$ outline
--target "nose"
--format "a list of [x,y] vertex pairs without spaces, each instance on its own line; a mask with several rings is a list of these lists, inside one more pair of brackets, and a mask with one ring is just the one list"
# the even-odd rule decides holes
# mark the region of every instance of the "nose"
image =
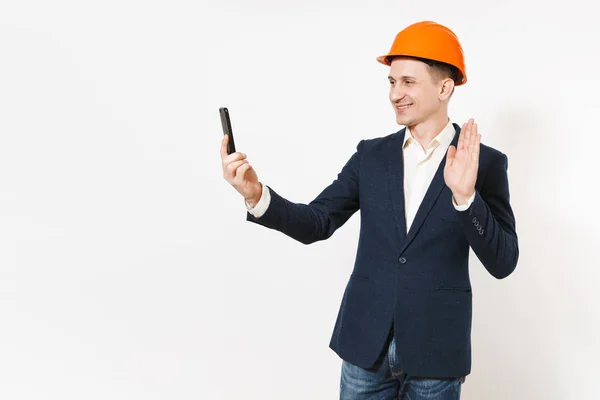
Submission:
[[390,88],[390,99],[393,103],[397,103],[404,99],[406,95],[405,91],[404,91],[400,85],[395,85]]

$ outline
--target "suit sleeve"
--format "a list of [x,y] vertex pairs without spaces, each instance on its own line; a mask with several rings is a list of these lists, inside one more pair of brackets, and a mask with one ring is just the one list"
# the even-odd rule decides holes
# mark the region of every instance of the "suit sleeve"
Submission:
[[357,150],[347,162],[335,180],[312,201],[308,204],[294,203],[282,197],[269,186],[271,198],[269,205],[266,211],[260,218],[256,218],[247,212],[247,220],[281,232],[302,243],[309,244],[329,238],[340,227],[358,210],[360,205],[359,196],[359,177],[361,150],[364,140],[357,145]]
[[516,232],[516,221],[510,203],[509,187],[507,174],[508,162],[506,155],[502,154],[498,160],[492,165],[487,173],[480,191],[476,191],[474,201],[468,210],[457,214],[464,227],[467,238],[471,247],[479,259],[490,274],[498,279],[504,278],[511,274],[516,267],[519,255],[518,240]]

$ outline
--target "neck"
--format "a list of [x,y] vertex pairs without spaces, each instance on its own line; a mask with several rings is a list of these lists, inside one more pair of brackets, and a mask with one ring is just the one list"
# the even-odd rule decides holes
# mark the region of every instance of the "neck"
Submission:
[[411,133],[424,149],[426,149],[434,138],[442,131],[449,122],[449,118],[447,113],[443,113],[443,114],[429,118],[426,120],[409,127]]

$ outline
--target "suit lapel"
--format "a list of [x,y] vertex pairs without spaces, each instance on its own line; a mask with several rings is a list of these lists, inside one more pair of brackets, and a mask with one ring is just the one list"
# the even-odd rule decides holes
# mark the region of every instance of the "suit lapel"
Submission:
[[[441,161],[429,187],[420,205],[404,242],[402,252],[409,245],[416,235],[431,209],[434,205],[442,190],[445,186],[444,173],[447,151],[446,154]],[[458,146],[457,145],[460,129],[459,125],[453,124],[455,129],[456,133],[450,145]],[[402,199],[404,197],[404,193],[402,190]],[[402,202],[404,212],[404,200]],[[406,229],[406,225],[404,225],[404,232]]]
[[403,156],[402,145],[405,132],[405,128],[391,137],[393,139],[387,149],[388,154],[386,154],[388,160],[388,179],[393,208],[393,214],[398,232],[401,239],[401,244],[404,240],[406,235],[406,227],[404,190],[403,181],[404,177]]

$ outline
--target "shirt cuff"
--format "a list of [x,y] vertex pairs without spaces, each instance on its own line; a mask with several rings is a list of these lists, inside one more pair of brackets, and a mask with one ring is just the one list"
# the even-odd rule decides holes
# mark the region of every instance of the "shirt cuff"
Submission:
[[455,200],[453,195],[452,197],[452,201],[454,208],[458,211],[465,211],[470,207],[473,202],[475,198],[475,191],[473,194],[467,202],[467,204],[463,205],[457,205],[456,201]]
[[256,218],[260,218],[267,210],[270,203],[271,197],[269,189],[265,184],[261,183],[262,187],[262,192],[261,197],[257,204],[252,209],[249,205],[247,201],[245,201],[246,207],[249,213]]

